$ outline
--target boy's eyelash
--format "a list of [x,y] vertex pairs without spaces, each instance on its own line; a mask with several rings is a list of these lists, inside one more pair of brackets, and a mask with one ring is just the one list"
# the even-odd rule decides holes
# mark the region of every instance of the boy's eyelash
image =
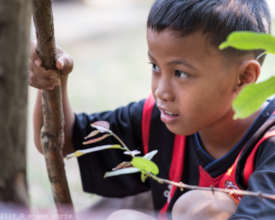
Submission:
[[175,70],[175,73],[174,71],[175,76],[178,76],[179,72],[181,75],[181,73],[185,75],[185,77],[188,77],[190,75],[184,71],[179,70]]
[[155,63],[149,62],[147,63],[149,64],[153,67],[151,68],[158,67]]
[[[183,74],[187,77],[190,75],[184,71],[179,70],[175,70],[174,74],[177,75],[175,74],[181,73],[185,73]],[[146,63],[148,63],[148,64],[152,65],[152,69],[154,67],[156,67],[158,66],[154,63],[150,61]]]

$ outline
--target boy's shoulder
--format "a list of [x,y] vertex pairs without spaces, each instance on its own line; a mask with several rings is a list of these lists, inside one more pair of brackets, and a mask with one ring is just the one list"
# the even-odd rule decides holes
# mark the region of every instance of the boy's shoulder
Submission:
[[243,170],[251,169],[254,173],[254,170],[259,169],[262,165],[263,167],[265,163],[269,163],[275,170],[275,164],[271,164],[265,159],[273,157],[275,160],[275,99],[272,99],[268,105],[262,112],[251,127],[246,136],[246,143],[242,150],[240,158],[238,164],[237,172],[241,173],[246,172]]
[[[275,98],[271,99],[273,100],[267,101],[269,102],[262,112],[260,114],[248,131],[246,136],[247,140],[247,145],[246,149],[243,150],[248,152],[247,153],[253,149],[255,145],[259,144],[259,142],[269,141],[269,137],[267,137],[267,135],[272,136],[274,136],[269,134],[272,132],[274,133],[275,127]],[[246,153],[245,151],[244,154]]]
[[274,131],[275,127],[275,98],[272,98],[274,99],[268,101],[268,103],[254,122],[253,124],[248,131],[247,138],[249,139],[248,144],[249,145],[257,144],[264,136],[273,131]]

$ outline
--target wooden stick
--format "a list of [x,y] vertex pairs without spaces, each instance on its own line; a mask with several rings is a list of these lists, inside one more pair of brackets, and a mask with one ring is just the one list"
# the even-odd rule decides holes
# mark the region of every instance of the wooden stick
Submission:
[[249,191],[245,190],[235,189],[219,188],[213,187],[202,187],[194,185],[189,185],[182,182],[176,182],[161,178],[156,176],[152,174],[147,172],[146,174],[151,178],[161,184],[169,184],[177,187],[181,189],[181,190],[185,189],[194,190],[208,191],[217,192],[221,192],[230,194],[234,195],[247,196],[257,197],[262,199],[266,199],[275,200],[275,194],[270,194],[266,193]]
[[[73,214],[73,206],[66,177],[62,152],[64,141],[64,118],[62,104],[62,100],[61,87],[59,86],[51,91],[42,91],[43,122],[43,127],[41,133],[41,140],[43,148],[49,178],[52,188],[52,190],[58,214],[64,215],[64,211],[67,213]],[[33,7],[34,13],[33,18],[36,30],[37,42],[37,51],[43,63],[43,66],[47,69],[56,69],[56,62],[54,28],[53,22],[52,5],[51,0],[33,0]]]

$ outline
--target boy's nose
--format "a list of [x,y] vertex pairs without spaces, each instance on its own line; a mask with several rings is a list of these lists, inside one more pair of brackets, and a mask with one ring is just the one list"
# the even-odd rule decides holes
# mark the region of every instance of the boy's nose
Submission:
[[156,98],[160,99],[162,101],[172,101],[174,100],[174,96],[172,91],[172,87],[169,82],[168,82],[165,80],[160,80],[158,83],[158,84],[155,90],[155,94]]

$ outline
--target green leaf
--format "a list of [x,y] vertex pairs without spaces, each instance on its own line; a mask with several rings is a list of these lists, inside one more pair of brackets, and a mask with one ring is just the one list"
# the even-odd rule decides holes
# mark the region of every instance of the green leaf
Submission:
[[159,173],[159,169],[157,165],[153,162],[149,160],[142,157],[134,157],[131,162],[132,165],[140,170],[142,171],[140,172],[149,172],[155,175],[157,175]]
[[142,172],[141,175],[141,181],[144,183],[148,177],[146,174]]
[[274,94],[275,94],[275,76],[274,76],[263,82],[249,85],[243,89],[233,103],[233,107],[235,111],[234,119],[235,118],[243,118],[247,117],[257,111],[262,105],[266,100],[266,99]]
[[269,34],[259,33],[253,32],[242,31],[238,32],[233,32],[228,36],[226,41],[222,43],[219,47],[220,49],[224,49],[228,47],[233,47],[237,49],[244,50],[251,50],[262,49],[269,53],[275,54],[275,37]]
[[141,171],[137,168],[130,167],[132,168],[125,168],[113,171],[107,172],[105,173],[104,178],[115,176],[127,174],[137,173]]

